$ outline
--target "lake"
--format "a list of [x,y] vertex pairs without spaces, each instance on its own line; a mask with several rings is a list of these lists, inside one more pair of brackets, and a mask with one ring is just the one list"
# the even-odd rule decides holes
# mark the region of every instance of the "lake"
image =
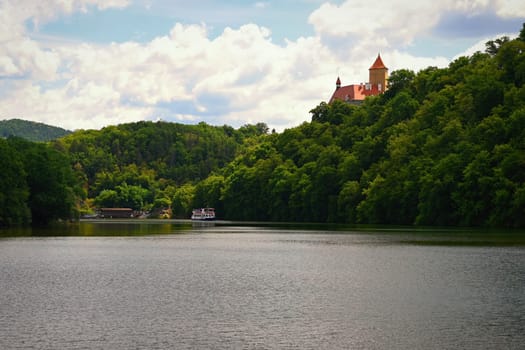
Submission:
[[194,226],[189,222],[163,221],[88,221],[62,229],[0,231],[0,349],[522,349],[525,342],[525,233],[519,232],[393,228],[356,228],[340,226],[288,225],[220,222],[204,226]]

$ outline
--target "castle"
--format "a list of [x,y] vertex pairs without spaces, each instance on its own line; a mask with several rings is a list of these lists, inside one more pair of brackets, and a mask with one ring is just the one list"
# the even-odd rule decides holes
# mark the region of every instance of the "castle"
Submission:
[[360,104],[368,96],[373,96],[381,94],[387,89],[388,69],[384,64],[379,53],[375,61],[369,69],[369,82],[365,83],[348,85],[346,86],[341,86],[341,81],[338,76],[336,83],[336,88],[329,102],[330,104],[335,100],[339,100],[354,104]]

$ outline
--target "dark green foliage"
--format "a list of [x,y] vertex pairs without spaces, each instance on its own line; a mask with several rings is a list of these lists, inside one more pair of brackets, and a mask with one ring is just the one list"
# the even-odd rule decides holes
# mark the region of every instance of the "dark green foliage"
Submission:
[[389,76],[388,81],[388,90],[384,94],[385,98],[390,98],[402,91],[412,89],[413,87],[413,82],[416,76],[414,72],[410,70],[404,69],[400,69],[402,70],[393,71],[391,75]]
[[30,212],[27,202],[29,194],[29,189],[26,180],[26,172],[21,154],[9,143],[6,140],[0,139],[0,163],[2,167],[0,178],[0,227],[26,223],[30,221]]
[[502,45],[506,43],[510,40],[508,36],[504,36],[495,40],[491,40],[486,43],[486,52],[491,55],[495,55],[498,53],[499,49]]
[[31,223],[37,225],[44,225],[59,219],[70,219],[76,216],[76,203],[81,193],[77,178],[71,166],[70,160],[61,152],[46,144],[35,143],[18,138],[10,138],[6,141],[0,139],[0,157],[2,161],[3,170],[0,185],[0,225],[7,225]]
[[[76,167],[84,172],[88,197],[94,199],[95,207],[130,207],[137,210],[160,210],[171,205],[174,217],[188,217],[193,206],[217,206],[221,210],[220,200],[222,184],[215,184],[207,178],[214,172],[227,166],[243,148],[269,132],[266,124],[245,125],[237,130],[227,126],[216,127],[201,123],[197,125],[187,125],[163,122],[139,122],[106,127],[99,131],[92,130],[78,131],[57,141],[55,145],[69,153]],[[195,183],[199,185],[196,194]],[[213,190],[206,187],[212,186]]]
[[[169,207],[175,218],[188,218],[193,207],[215,207],[219,218],[234,220],[305,221],[416,225],[447,225],[525,227],[525,53],[524,26],[520,38],[512,40],[504,38],[487,44],[488,52],[458,58],[446,68],[429,67],[417,73],[406,70],[392,72],[389,88],[384,95],[367,98],[360,107],[339,101],[329,104],[323,102],[311,110],[312,120],[278,134],[269,134],[266,124],[246,125],[236,130],[228,126],[190,125],[144,122],[107,127],[99,131],[79,131],[53,143],[53,150],[70,155],[74,178],[84,182],[83,190],[95,206],[123,206],[160,212]],[[41,182],[31,174],[44,163],[51,165],[52,173],[60,172],[64,165],[48,148],[34,152],[31,162],[20,155],[6,169],[6,173],[25,172],[28,183],[13,193],[12,203],[34,203],[38,198],[32,194]],[[14,211],[9,214],[17,222],[26,220],[23,205],[12,205]],[[10,158],[18,147],[0,147],[0,159]],[[43,189],[68,196],[69,190],[58,185]],[[5,196],[0,198],[4,223],[9,209]],[[13,178],[0,183],[2,190],[14,186]],[[51,184],[55,181],[45,169],[41,175]],[[70,177],[64,173],[59,179]]]
[[477,53],[470,57],[459,58],[444,69],[431,67],[416,74],[407,70],[392,72],[389,90],[382,96],[367,99],[362,106],[352,106],[336,100],[333,104],[322,103],[311,110],[312,121],[267,138],[264,152],[253,146],[222,172],[224,180],[222,202],[228,218],[250,220],[276,220],[394,224],[496,226],[523,227],[525,222],[525,89],[523,85],[525,70],[523,40],[503,38],[486,45],[495,49],[489,54]]
[[100,131],[78,132],[60,141],[87,175],[88,194],[100,205],[156,207],[170,204],[175,217],[189,217],[192,207],[214,206],[223,219],[437,225],[469,225],[523,227],[525,223],[525,103],[523,41],[502,39],[493,43],[496,50],[459,58],[443,69],[430,67],[417,73],[407,70],[392,72],[388,91],[381,96],[368,98],[362,105],[356,106],[337,101],[331,104],[322,103],[311,110],[312,121],[278,134],[269,134],[265,124],[247,125],[239,129],[211,127],[203,123],[193,126],[165,123],[138,123],[106,128]]
[[72,132],[58,127],[51,126],[41,123],[17,119],[12,119],[8,120],[0,120],[0,137],[6,138],[12,136],[20,137],[29,141],[42,142],[53,140],[62,137],[71,133]]
[[116,207],[131,208],[135,210],[139,210],[143,209],[146,203],[152,201],[150,191],[139,185],[128,185],[125,181],[119,185],[115,186],[115,190],[110,189],[102,190],[99,195],[95,199],[95,204],[99,207]]
[[209,126],[203,123],[196,125],[186,125],[162,122],[140,122],[107,127],[99,131],[78,131],[62,140],[74,160],[81,164],[89,180],[91,195],[105,189],[96,187],[97,174],[112,173],[125,170],[128,166],[132,165],[140,172],[144,169],[149,169],[155,172],[154,177],[168,179],[177,184],[204,179],[212,171],[224,166],[233,159],[244,137],[241,133],[226,128]]

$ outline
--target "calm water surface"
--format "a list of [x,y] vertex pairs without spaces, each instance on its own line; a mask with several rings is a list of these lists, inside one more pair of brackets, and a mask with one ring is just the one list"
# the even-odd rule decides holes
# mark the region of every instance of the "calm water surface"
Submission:
[[[115,223],[86,223],[62,235],[4,237],[0,239],[0,349],[522,349],[525,342],[525,248],[522,235],[504,238],[496,233],[407,231],[401,229],[389,231],[295,229],[289,227],[217,225],[209,227],[193,227],[189,224],[133,224]],[[123,231],[125,236],[111,235]]]

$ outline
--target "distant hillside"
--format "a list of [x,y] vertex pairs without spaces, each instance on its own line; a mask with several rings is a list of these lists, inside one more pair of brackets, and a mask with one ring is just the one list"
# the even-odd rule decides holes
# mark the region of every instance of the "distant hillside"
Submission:
[[71,131],[41,123],[17,119],[12,119],[8,120],[0,120],[0,137],[5,138],[12,136],[17,136],[31,141],[42,142],[53,140],[67,135],[71,133]]

